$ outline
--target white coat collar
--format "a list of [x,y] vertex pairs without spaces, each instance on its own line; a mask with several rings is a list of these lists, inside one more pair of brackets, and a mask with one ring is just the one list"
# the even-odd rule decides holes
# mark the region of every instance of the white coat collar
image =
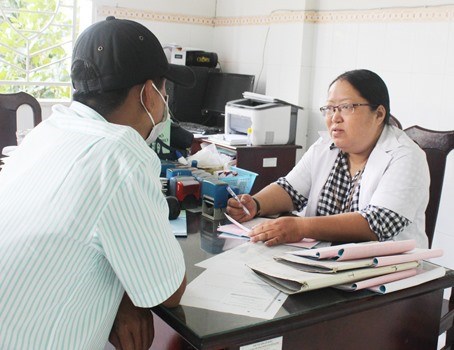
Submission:
[[365,198],[367,194],[372,194],[371,188],[375,188],[389,165],[393,157],[392,151],[401,146],[401,145],[396,136],[396,132],[398,133],[402,131],[386,124],[374,148],[369,156],[366,167],[363,174],[363,178],[361,182],[361,188],[359,200],[359,207],[363,208],[365,203],[369,202],[370,198]]

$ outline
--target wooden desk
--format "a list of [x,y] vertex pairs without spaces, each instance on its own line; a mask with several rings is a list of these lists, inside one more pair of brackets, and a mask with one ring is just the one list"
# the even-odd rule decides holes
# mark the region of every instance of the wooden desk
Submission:
[[195,139],[191,151],[192,155],[200,149],[200,143],[205,142],[215,143],[219,151],[236,157],[238,167],[244,169],[255,172],[259,174],[254,183],[251,194],[256,193],[269,184],[275,181],[280,177],[284,176],[294,167],[296,159],[296,151],[303,147],[299,145],[280,145],[258,146],[228,146],[213,142],[207,139]]
[[[173,309],[158,307],[153,311],[173,329],[174,335],[171,349],[238,349],[242,346],[277,337],[283,336],[283,349],[360,349],[395,350],[436,349],[438,337],[438,330],[443,294],[443,289],[454,285],[454,271],[448,269],[447,276],[415,287],[385,295],[377,295],[368,291],[351,293],[329,288],[293,295],[288,298],[273,320],[265,320],[183,306]],[[222,251],[225,241],[218,238],[215,230],[219,222],[209,220],[201,216],[201,232],[191,234],[179,240],[185,255],[188,283],[204,270],[193,265]],[[160,335],[170,331],[162,322],[155,333],[158,342]],[[161,349],[171,348],[161,344]]]

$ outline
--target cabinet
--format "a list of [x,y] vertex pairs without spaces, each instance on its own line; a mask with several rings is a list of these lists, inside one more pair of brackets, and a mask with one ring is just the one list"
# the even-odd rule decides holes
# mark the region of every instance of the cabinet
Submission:
[[237,165],[240,168],[255,172],[258,174],[250,194],[256,193],[269,184],[277,180],[279,177],[284,176],[294,167],[296,159],[296,150],[303,147],[299,145],[275,145],[253,146],[229,146],[217,143],[207,139],[195,139],[190,152],[194,153],[200,150],[200,143],[205,142],[214,143],[220,152],[224,152],[228,154],[236,157]]

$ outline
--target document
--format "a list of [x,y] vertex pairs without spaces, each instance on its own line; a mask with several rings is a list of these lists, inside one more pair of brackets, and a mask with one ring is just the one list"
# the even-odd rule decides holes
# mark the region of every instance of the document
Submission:
[[336,273],[342,271],[355,269],[367,267],[373,267],[373,258],[353,260],[354,261],[344,261],[340,262],[335,260],[322,260],[312,259],[287,253],[282,255],[275,258],[277,261],[290,266],[296,269],[301,271],[323,273]]
[[388,255],[398,254],[415,249],[416,245],[415,240],[404,240],[402,241],[367,242],[359,243],[352,243],[310,250],[301,250],[296,252],[292,252],[292,254],[320,259],[332,258],[341,261]]
[[200,275],[188,285],[180,303],[182,305],[212,310],[220,312],[229,313],[265,319],[272,319],[279,310],[287,298],[287,296],[260,279],[250,271],[241,276],[237,274],[230,274],[225,271],[221,274],[216,269],[208,269]]
[[444,267],[433,264],[427,262],[423,262],[422,266],[418,269],[416,275],[404,279],[382,284],[374,287],[368,288],[371,290],[381,294],[385,294],[400,290],[414,286],[442,277],[446,274],[446,270]]
[[242,145],[246,145],[248,141],[248,139],[247,135],[239,134],[214,134],[216,135],[211,135],[209,136],[209,140],[214,142],[220,144],[231,146]]
[[[216,230],[222,232],[221,237],[231,238],[232,235],[245,240],[249,240],[250,238],[248,234],[252,229],[254,227],[262,223],[273,219],[262,217],[255,218],[249,221],[243,223],[239,223],[231,217],[225,213],[226,218],[233,224],[220,225]],[[289,243],[284,244],[288,245],[301,248],[310,249],[318,245],[321,242],[311,239],[305,238],[299,242]]]
[[444,276],[446,272],[445,268],[429,262],[423,261],[418,268],[394,273],[387,275],[356,282],[352,284],[342,284],[334,287],[342,290],[353,291],[367,288],[372,291],[382,294],[385,294],[404,289],[418,285]]
[[395,264],[428,259],[439,257],[443,255],[443,249],[426,249],[416,248],[411,251],[396,255],[371,257],[369,258],[343,261],[331,259],[326,259],[322,260],[296,255],[298,253],[286,253],[280,256],[276,257],[276,260],[286,263],[297,269],[309,272],[330,273],[366,267],[374,267],[387,266]]
[[217,311],[267,319],[273,318],[286,300],[287,296],[274,288],[256,276],[245,264],[249,262],[272,261],[274,256],[281,254],[290,248],[285,246],[268,247],[261,243],[253,243],[247,242],[243,244],[225,252],[214,256],[195,265],[207,269],[188,285],[181,301],[182,305],[195,307]]
[[411,269],[403,271],[397,272],[373,278],[368,279],[351,284],[341,284],[333,287],[339,289],[349,291],[354,291],[377,286],[381,285],[385,283],[392,282],[400,280],[416,275],[418,270],[416,269]]
[[417,261],[375,268],[366,268],[350,270],[334,274],[312,273],[298,270],[285,264],[275,261],[263,261],[265,262],[248,264],[248,266],[262,278],[271,285],[287,294],[293,294],[337,285],[345,283],[351,283],[369,278],[414,268],[420,265]]
[[229,273],[235,273],[242,274],[246,271],[250,272],[250,270],[245,264],[266,261],[273,261],[274,257],[282,254],[292,248],[290,247],[281,245],[269,247],[260,242],[258,243],[246,242],[234,248],[200,262],[195,265],[206,269],[216,269],[219,271],[232,271]]

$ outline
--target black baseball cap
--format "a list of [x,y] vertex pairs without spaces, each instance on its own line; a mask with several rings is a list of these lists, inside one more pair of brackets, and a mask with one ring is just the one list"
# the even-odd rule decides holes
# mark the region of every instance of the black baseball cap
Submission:
[[[160,42],[152,32],[144,26],[134,21],[120,19],[110,16],[103,21],[95,23],[82,32],[75,43],[72,59],[71,76],[73,86],[76,91],[85,92],[100,92],[126,88],[143,83],[149,79],[163,77],[177,84],[187,87],[192,87],[195,83],[195,74],[188,66],[169,64]],[[86,78],[74,72],[80,67],[79,63],[92,66],[95,77]]]

